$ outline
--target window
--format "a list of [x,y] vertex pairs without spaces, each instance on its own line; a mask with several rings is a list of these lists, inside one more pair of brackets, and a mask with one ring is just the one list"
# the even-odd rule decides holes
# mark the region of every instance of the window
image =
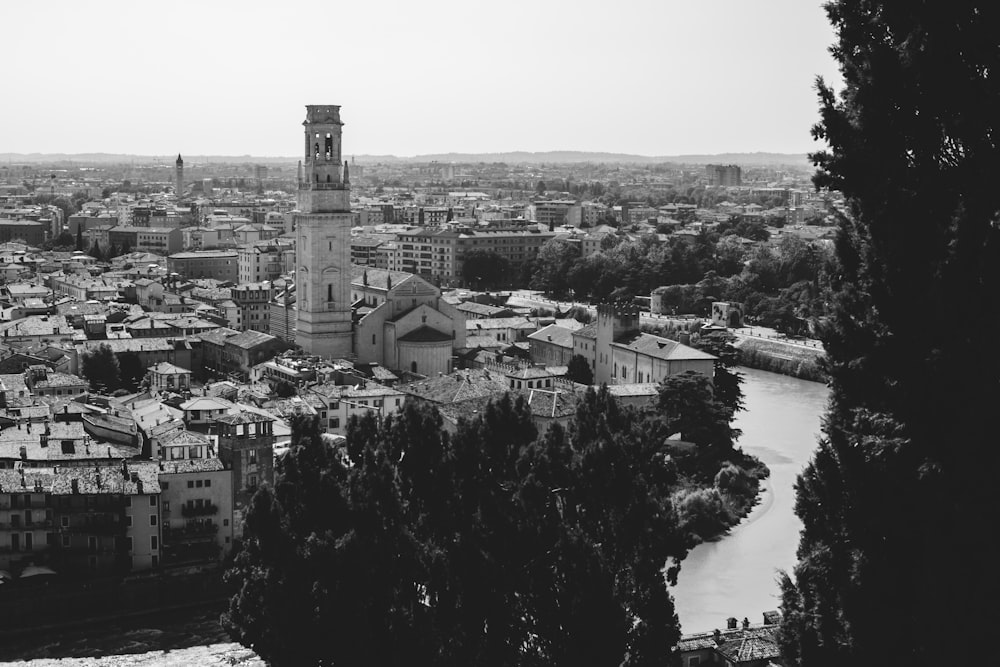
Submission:
[[157,501],[156,496],[152,495],[149,498],[149,504],[151,507],[155,507],[157,505]]
[[[150,548],[153,552],[158,550],[158,536],[154,535],[150,535]],[[154,559],[156,558],[154,555]]]
[[340,424],[340,422],[339,417],[337,418],[332,418],[330,421],[330,427],[333,428],[339,428]]
[[126,526],[128,527],[132,527],[132,516],[127,514],[126,519]]
[[165,511],[169,511],[170,509],[170,502],[168,501],[164,501],[163,504],[163,510]]
[[61,543],[63,548],[69,548],[71,543],[70,540],[70,535],[66,534],[64,534],[63,536],[62,534],[62,539]]
[[194,481],[192,480],[188,480],[187,483],[187,488],[194,488]]
[[69,527],[69,517],[67,516],[62,516],[61,519],[61,525],[64,529]]
[[197,480],[196,483],[196,487],[198,488],[202,488],[203,486],[203,480]]
[[157,524],[157,516],[156,514],[153,514],[149,515],[149,525],[152,526],[156,526]]
[[211,485],[211,479],[206,479],[204,482],[204,486],[206,487],[210,487]]

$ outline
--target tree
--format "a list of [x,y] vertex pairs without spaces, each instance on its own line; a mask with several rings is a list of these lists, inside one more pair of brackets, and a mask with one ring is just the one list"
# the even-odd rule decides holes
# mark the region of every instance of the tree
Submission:
[[832,51],[844,76],[845,88],[838,94],[819,81],[821,120],[812,133],[830,147],[812,158],[819,168],[816,185],[842,191],[849,206],[838,222],[837,254],[840,265],[831,317],[819,330],[826,349],[831,396],[818,449],[798,480],[796,510],[803,523],[795,572],[783,579],[781,645],[787,665],[971,664],[982,657],[976,642],[954,641],[955,637],[990,637],[998,620],[1000,546],[984,527],[1000,525],[1000,506],[995,497],[995,474],[1000,465],[994,414],[1000,399],[1000,360],[990,328],[921,326],[914,316],[925,322],[957,321],[979,311],[1000,293],[1000,193],[989,175],[999,156],[996,36],[1000,23],[1000,6],[987,2],[933,3],[834,1],[825,6],[838,35]]
[[131,391],[136,391],[144,378],[146,373],[146,369],[140,357],[136,354],[132,352],[126,352],[121,355],[119,359],[119,369],[121,384],[122,387]]
[[462,277],[467,283],[474,286],[478,289],[494,289],[509,283],[510,266],[506,258],[493,251],[485,250],[473,250],[466,253],[462,259]]
[[274,394],[281,398],[288,398],[297,395],[297,390],[294,384],[286,380],[279,380],[274,387]]
[[102,343],[97,349],[82,356],[82,362],[81,373],[88,381],[93,390],[109,393],[121,387],[120,369],[118,361],[110,346]]
[[292,446],[277,465],[274,487],[264,486],[255,494],[246,517],[243,544],[225,578],[236,589],[222,622],[234,639],[253,648],[272,665],[362,664],[509,665],[637,665],[666,663],[680,632],[666,582],[676,583],[677,566],[662,571],[666,558],[683,558],[687,545],[670,505],[669,492],[678,479],[663,444],[633,410],[621,410],[607,389],[586,392],[570,430],[555,425],[539,437],[525,399],[506,396],[487,405],[474,420],[461,420],[453,436],[445,432],[435,409],[409,401],[398,414],[379,420],[370,415],[349,425],[347,444],[337,450],[323,443],[314,417],[294,420]]
[[83,226],[81,223],[78,227],[76,238],[76,244],[75,249],[79,251],[84,250],[83,239]]
[[104,259],[99,243],[95,238],[89,250],[89,254],[96,259],[100,260]]
[[531,279],[530,287],[557,296],[563,296],[569,287],[567,277],[573,262],[579,257],[580,251],[577,247],[556,239],[552,239],[544,244],[540,249],[533,262],[534,272]]
[[535,190],[538,195],[544,195],[547,189],[547,186],[545,182],[540,180],[536,183]]
[[729,332],[719,331],[701,337],[693,346],[717,357],[714,365],[713,386],[713,395],[730,410],[731,415],[744,409],[744,395],[741,387],[743,375],[734,369],[739,363],[739,352],[734,346],[735,336]]
[[576,354],[571,357],[568,365],[567,374],[567,378],[577,383],[589,385],[593,385],[593,374],[587,359],[581,355]]
[[[731,425],[734,410],[715,394],[710,378],[693,371],[687,371],[664,378],[658,390],[657,409],[669,434],[679,433],[682,439],[696,444],[706,460],[716,464],[724,460],[733,452],[734,443],[742,432]],[[711,468],[713,476],[716,470],[709,465],[706,469]]]

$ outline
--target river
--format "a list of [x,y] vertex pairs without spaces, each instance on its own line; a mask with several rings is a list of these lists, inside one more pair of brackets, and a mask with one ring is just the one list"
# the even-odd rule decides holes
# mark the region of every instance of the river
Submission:
[[694,548],[682,563],[677,586],[672,590],[683,633],[690,633],[723,628],[728,617],[748,618],[754,623],[761,623],[762,612],[779,608],[778,571],[792,569],[802,522],[793,514],[795,478],[809,460],[815,449],[829,390],[825,385],[754,369],[739,368],[744,377],[745,410],[737,415],[736,426],[744,431],[737,445],[759,458],[770,468],[771,476],[766,482],[758,504],[744,520],[718,541],[704,543]]
[[[736,425],[744,431],[738,445],[762,459],[772,471],[759,502],[747,518],[720,540],[697,546],[682,563],[678,584],[672,591],[684,633],[722,628],[730,615],[760,623],[762,612],[778,608],[777,570],[793,567],[801,522],[793,514],[795,478],[813,453],[828,392],[824,385],[763,371],[741,368],[745,378],[746,411],[739,413]],[[182,665],[234,665],[257,667],[263,664],[251,651],[225,641],[217,622],[217,611],[170,618],[166,616],[116,624],[102,632],[82,631],[61,633],[46,640],[23,640],[0,650],[0,662],[18,657],[23,660],[12,664],[34,667],[174,667]]]

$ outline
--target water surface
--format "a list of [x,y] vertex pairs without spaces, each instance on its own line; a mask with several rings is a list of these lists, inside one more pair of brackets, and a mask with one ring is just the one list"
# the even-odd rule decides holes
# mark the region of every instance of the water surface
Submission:
[[672,590],[683,633],[690,633],[723,628],[728,617],[748,618],[754,623],[761,623],[763,611],[779,609],[779,593],[776,580],[778,570],[790,570],[794,564],[801,523],[794,513],[794,481],[815,449],[829,390],[825,385],[759,370],[739,368],[744,375],[745,411],[737,415],[736,426],[744,431],[738,445],[759,458],[772,470],[758,503],[746,519],[719,541],[698,545],[683,562],[677,586]]

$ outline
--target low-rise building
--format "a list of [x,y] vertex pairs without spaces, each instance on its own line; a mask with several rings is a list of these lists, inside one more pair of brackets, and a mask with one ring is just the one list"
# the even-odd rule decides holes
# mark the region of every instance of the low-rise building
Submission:
[[239,253],[235,250],[204,250],[175,253],[167,258],[168,270],[188,279],[210,278],[225,282],[236,283],[239,279]]

